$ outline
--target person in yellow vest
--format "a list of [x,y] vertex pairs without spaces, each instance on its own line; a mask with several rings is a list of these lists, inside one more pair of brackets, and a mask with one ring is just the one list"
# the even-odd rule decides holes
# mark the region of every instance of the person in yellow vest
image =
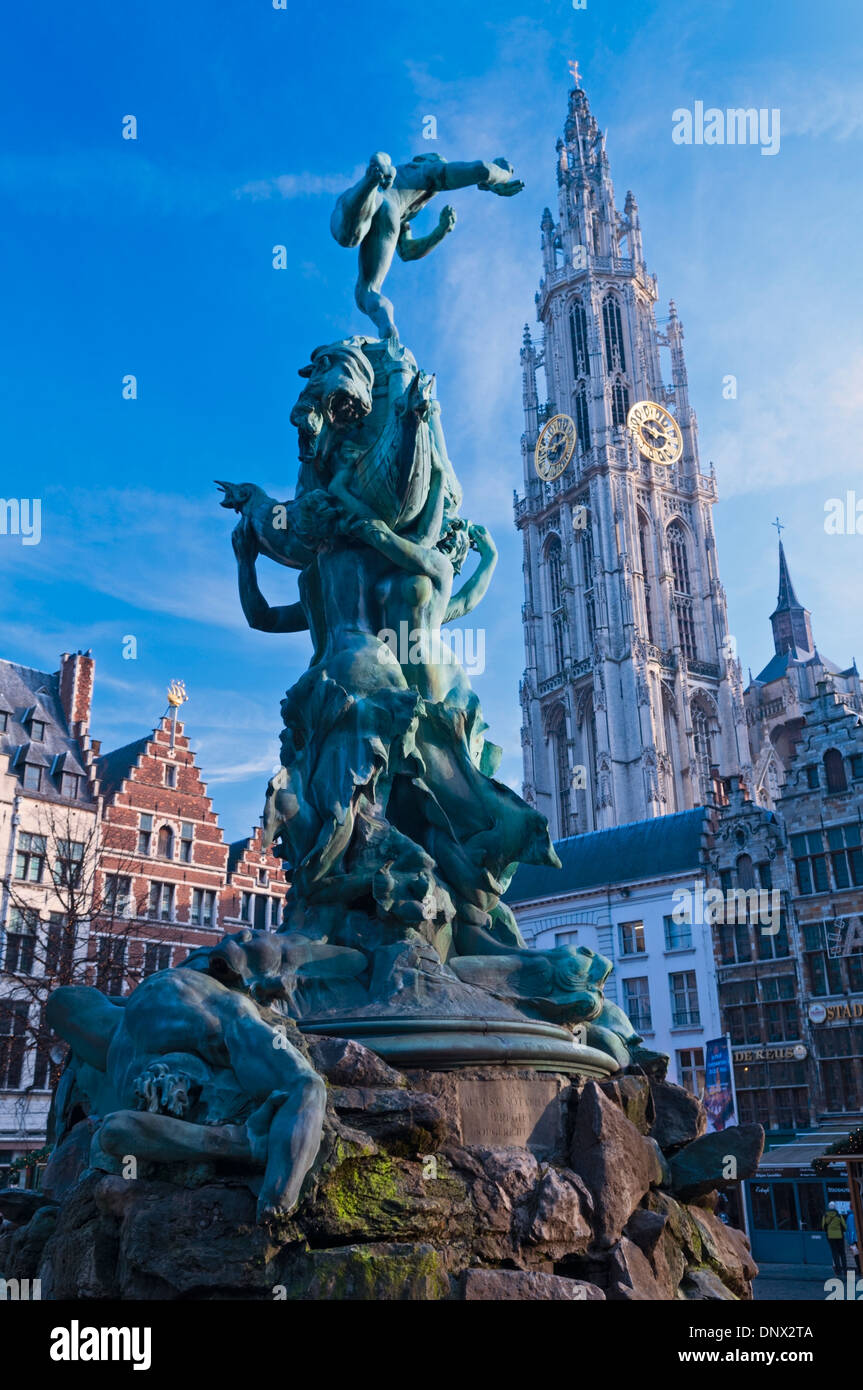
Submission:
[[840,1277],[844,1277],[847,1267],[847,1263],[844,1238],[847,1224],[844,1216],[838,1209],[835,1202],[830,1202],[822,1220],[821,1225],[830,1246],[835,1274]]

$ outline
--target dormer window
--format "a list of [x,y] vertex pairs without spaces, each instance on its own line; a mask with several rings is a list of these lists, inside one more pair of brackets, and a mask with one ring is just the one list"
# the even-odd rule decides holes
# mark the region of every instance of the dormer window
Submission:
[[40,742],[44,740],[45,730],[46,726],[44,721],[33,718],[30,723],[30,732],[32,741]]
[[30,763],[25,763],[23,773],[23,786],[27,789],[37,791],[41,789],[43,769],[38,765]]
[[8,720],[9,716],[7,711],[0,709],[0,733],[8,731]]
[[73,799],[78,799],[80,778],[75,774],[65,772],[61,774],[61,784],[60,788],[61,794],[64,798]]

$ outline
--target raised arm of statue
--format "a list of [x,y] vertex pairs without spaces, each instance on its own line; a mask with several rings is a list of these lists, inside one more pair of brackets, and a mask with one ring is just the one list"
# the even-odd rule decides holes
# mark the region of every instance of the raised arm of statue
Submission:
[[479,553],[479,562],[475,571],[456,594],[450,599],[443,622],[449,622],[464,616],[477,606],[486,593],[497,562],[497,551],[491,535],[486,528],[478,525],[470,524],[468,531],[469,540]]
[[257,541],[248,519],[243,516],[232,534],[232,543],[237,561],[239,594],[243,612],[250,627],[257,630],[282,633],[308,630],[308,622],[302,605],[298,602],[293,604],[273,607],[266,602],[259,588],[256,571],[256,562],[259,551]]
[[441,212],[437,227],[430,233],[425,236],[414,238],[410,226],[407,222],[402,226],[397,245],[397,253],[402,261],[408,262],[419,259],[425,256],[444,239],[447,234],[452,231],[456,223],[456,212],[450,205],[446,205]]

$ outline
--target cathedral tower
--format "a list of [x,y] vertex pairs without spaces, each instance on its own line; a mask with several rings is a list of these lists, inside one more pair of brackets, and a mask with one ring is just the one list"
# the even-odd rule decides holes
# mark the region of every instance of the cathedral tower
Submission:
[[[661,328],[655,316],[657,283],[644,264],[638,206],[629,192],[622,215],[616,208],[605,143],[581,88],[571,91],[564,138],[557,143],[558,215],[546,208],[541,223],[543,274],[536,302],[541,331],[535,339],[526,326],[522,349],[525,430],[522,439],[525,495],[515,497],[515,520],[523,536],[525,668],[521,689],[526,797],[547,816],[556,838],[683,810],[713,800],[714,778],[742,771],[749,761],[739,666],[727,625],[725,597],[719,578],[711,512],[717,493],[714,475],[700,470],[695,414],[689,402],[682,329],[673,301]],[[663,407],[638,435],[627,427],[630,409],[642,401]]]

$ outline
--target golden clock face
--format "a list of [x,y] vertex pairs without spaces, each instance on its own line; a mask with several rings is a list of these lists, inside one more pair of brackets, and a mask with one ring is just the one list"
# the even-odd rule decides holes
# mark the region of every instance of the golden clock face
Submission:
[[634,404],[627,415],[627,425],[641,453],[657,464],[670,466],[677,462],[682,454],[683,444],[681,432],[676,420],[665,408],[654,402],[647,400]]
[[546,423],[539,436],[535,451],[535,470],[539,477],[546,481],[551,481],[561,475],[567,466],[575,449],[576,439],[576,430],[574,422],[568,415],[560,414],[555,416]]

